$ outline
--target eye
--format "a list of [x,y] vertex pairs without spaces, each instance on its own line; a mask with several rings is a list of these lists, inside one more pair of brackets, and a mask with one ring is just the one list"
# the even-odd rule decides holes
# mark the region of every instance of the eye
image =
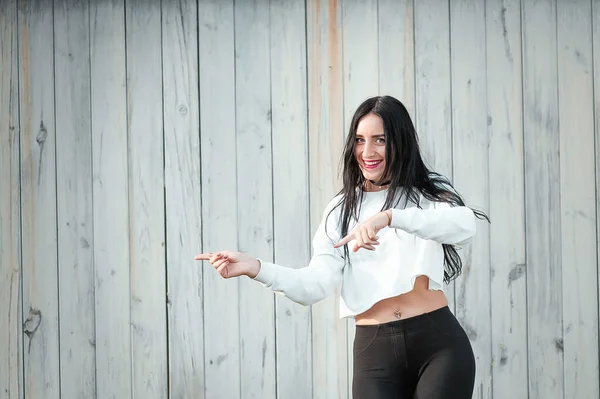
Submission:
[[376,143],[381,144],[385,144],[385,138],[378,138],[376,141]]
[[364,139],[359,137],[357,137],[355,141],[357,143],[363,143],[364,141]]

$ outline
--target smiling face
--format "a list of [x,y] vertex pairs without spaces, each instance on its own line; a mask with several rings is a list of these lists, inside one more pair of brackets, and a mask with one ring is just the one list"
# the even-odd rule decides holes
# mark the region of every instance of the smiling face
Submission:
[[356,160],[365,179],[375,182],[381,182],[386,164],[386,143],[383,122],[381,118],[373,113],[369,113],[359,120],[356,131],[356,139],[354,148]]

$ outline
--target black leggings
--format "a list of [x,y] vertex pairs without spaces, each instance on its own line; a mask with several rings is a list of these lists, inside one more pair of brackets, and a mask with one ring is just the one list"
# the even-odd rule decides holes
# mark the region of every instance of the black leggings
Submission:
[[353,353],[354,358],[353,399],[472,399],[475,374],[475,360],[471,345],[465,332],[447,306],[435,311],[409,318],[377,325],[357,325]]

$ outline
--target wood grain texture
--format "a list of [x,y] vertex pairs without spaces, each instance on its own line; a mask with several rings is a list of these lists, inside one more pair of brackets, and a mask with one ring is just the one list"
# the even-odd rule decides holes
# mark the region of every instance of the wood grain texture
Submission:
[[[200,108],[201,137],[203,250],[211,252],[227,249],[238,249],[237,231],[238,227],[237,209],[238,205],[236,176],[237,166],[235,123],[235,70],[234,47],[234,18],[233,1],[203,0],[198,3]],[[203,267],[205,367],[205,398],[240,398],[240,385],[239,292],[239,279],[223,280],[207,261]]]
[[557,40],[560,153],[560,190],[562,277],[563,294],[562,299],[562,324],[564,339],[564,398],[585,398],[600,397],[599,385],[591,382],[599,381],[598,336],[597,239],[596,190],[593,182],[596,174],[594,142],[593,67],[591,5],[590,1],[572,1],[558,0],[557,5]]
[[19,54],[18,46],[17,1],[4,1],[0,5],[0,194],[0,257],[0,323],[3,327],[0,331],[0,394],[8,399],[23,398],[22,349],[21,255],[20,188],[19,142],[20,138],[19,118],[18,65]]
[[[308,155],[307,86],[305,20],[305,5],[303,0],[272,0],[270,4],[271,29],[270,33],[271,63],[273,184],[273,232],[274,260],[279,264],[291,267],[306,267],[310,259],[310,251]],[[277,398],[303,399],[312,397],[312,371],[311,316],[310,307],[300,305],[276,294],[275,322],[277,375]]]
[[[273,261],[273,183],[271,119],[270,20],[268,0],[235,2],[236,105],[237,165],[238,227],[239,250],[268,261]],[[268,398],[275,397],[276,388],[274,314],[274,294],[253,281],[242,279],[240,285],[239,318],[241,354],[240,369],[242,398]]]
[[167,325],[166,317],[165,222],[164,201],[162,75],[161,60],[161,20],[160,3],[137,0],[126,0],[127,89],[129,156],[130,237],[131,321],[133,368],[133,394],[135,398],[164,398],[168,393]]
[[129,201],[128,186],[129,178],[126,87],[125,16],[124,1],[115,1],[90,2],[90,54],[93,197],[93,221],[95,285],[96,355],[96,370],[97,396],[104,398],[132,397],[132,367],[130,321],[130,282]]
[[562,299],[561,232],[558,87],[556,33],[556,3],[550,0],[542,1],[522,0],[523,51],[523,109],[525,168],[527,271],[529,396],[533,397],[562,398],[564,394],[563,361]]
[[[419,138],[421,150],[426,163],[435,171],[447,177],[452,181],[453,177],[452,156],[452,102],[451,89],[449,5],[447,1],[422,0],[415,2],[414,9],[415,39],[415,104],[416,110],[414,121]],[[449,302],[450,309],[454,312],[455,292],[455,281],[443,287]]]
[[95,282],[93,260],[93,230],[92,179],[90,101],[89,9],[87,1],[62,0],[54,2],[54,58],[55,62],[54,75],[55,88],[57,216],[59,285],[61,397],[91,397],[96,395],[95,364]]
[[[452,92],[452,111],[453,167],[455,186],[468,204],[489,214],[489,139],[487,134],[486,71],[482,66],[486,65],[485,16],[484,3],[453,0],[450,7]],[[485,221],[477,224],[477,233],[472,243],[465,248],[463,259],[463,273],[456,281],[456,305],[455,314],[469,337],[475,356],[477,366],[474,398],[492,398],[491,352],[490,244],[489,239],[489,226]]]
[[51,5],[44,1],[19,2],[19,72],[21,141],[20,139],[21,178],[22,247],[29,249],[22,252],[23,272],[23,312],[25,397],[60,398],[59,325],[57,252],[56,177],[55,126],[53,36],[53,10]]
[[414,35],[414,0],[378,0],[378,61],[379,93],[390,95],[400,100],[407,108],[413,119],[415,115],[415,67],[414,62],[415,58]]
[[[342,1],[342,39],[342,44],[344,83],[344,135],[348,135],[352,118],[358,106],[368,98],[379,94],[379,63],[378,40],[378,0]],[[352,390],[353,362],[353,347],[355,335],[355,323],[351,317],[347,322],[348,382],[349,397]]]
[[506,1],[497,0],[486,2],[487,74],[487,105],[489,145],[489,185],[490,247],[492,372],[493,398],[528,398],[527,365],[527,302],[526,294],[527,266],[525,262],[525,233],[523,155],[522,98],[521,18],[520,0]]
[[197,1],[183,0],[162,1],[162,40],[165,153],[165,192],[168,298],[170,396],[176,398],[204,397],[204,346],[203,289],[202,284],[203,268],[193,263],[193,255],[202,251],[200,164],[200,155],[198,71],[198,52]]
[[[342,152],[344,136],[344,110],[342,58],[342,6],[336,1],[315,0],[307,2],[307,39],[309,142],[309,161],[310,223],[312,236],[320,223],[323,212],[327,204],[341,188],[341,181],[337,172]],[[339,319],[339,288],[335,294],[312,306],[313,380],[313,398],[347,398],[349,394],[346,322]]]

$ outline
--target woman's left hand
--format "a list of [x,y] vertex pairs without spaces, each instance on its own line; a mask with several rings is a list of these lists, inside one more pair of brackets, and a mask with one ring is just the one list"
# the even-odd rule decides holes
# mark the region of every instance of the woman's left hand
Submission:
[[391,210],[387,210],[378,213],[354,227],[344,238],[334,245],[334,248],[339,248],[353,240],[355,241],[352,247],[352,251],[355,252],[362,248],[370,250],[375,250],[375,246],[379,244],[377,235],[378,231],[389,225],[391,222]]

